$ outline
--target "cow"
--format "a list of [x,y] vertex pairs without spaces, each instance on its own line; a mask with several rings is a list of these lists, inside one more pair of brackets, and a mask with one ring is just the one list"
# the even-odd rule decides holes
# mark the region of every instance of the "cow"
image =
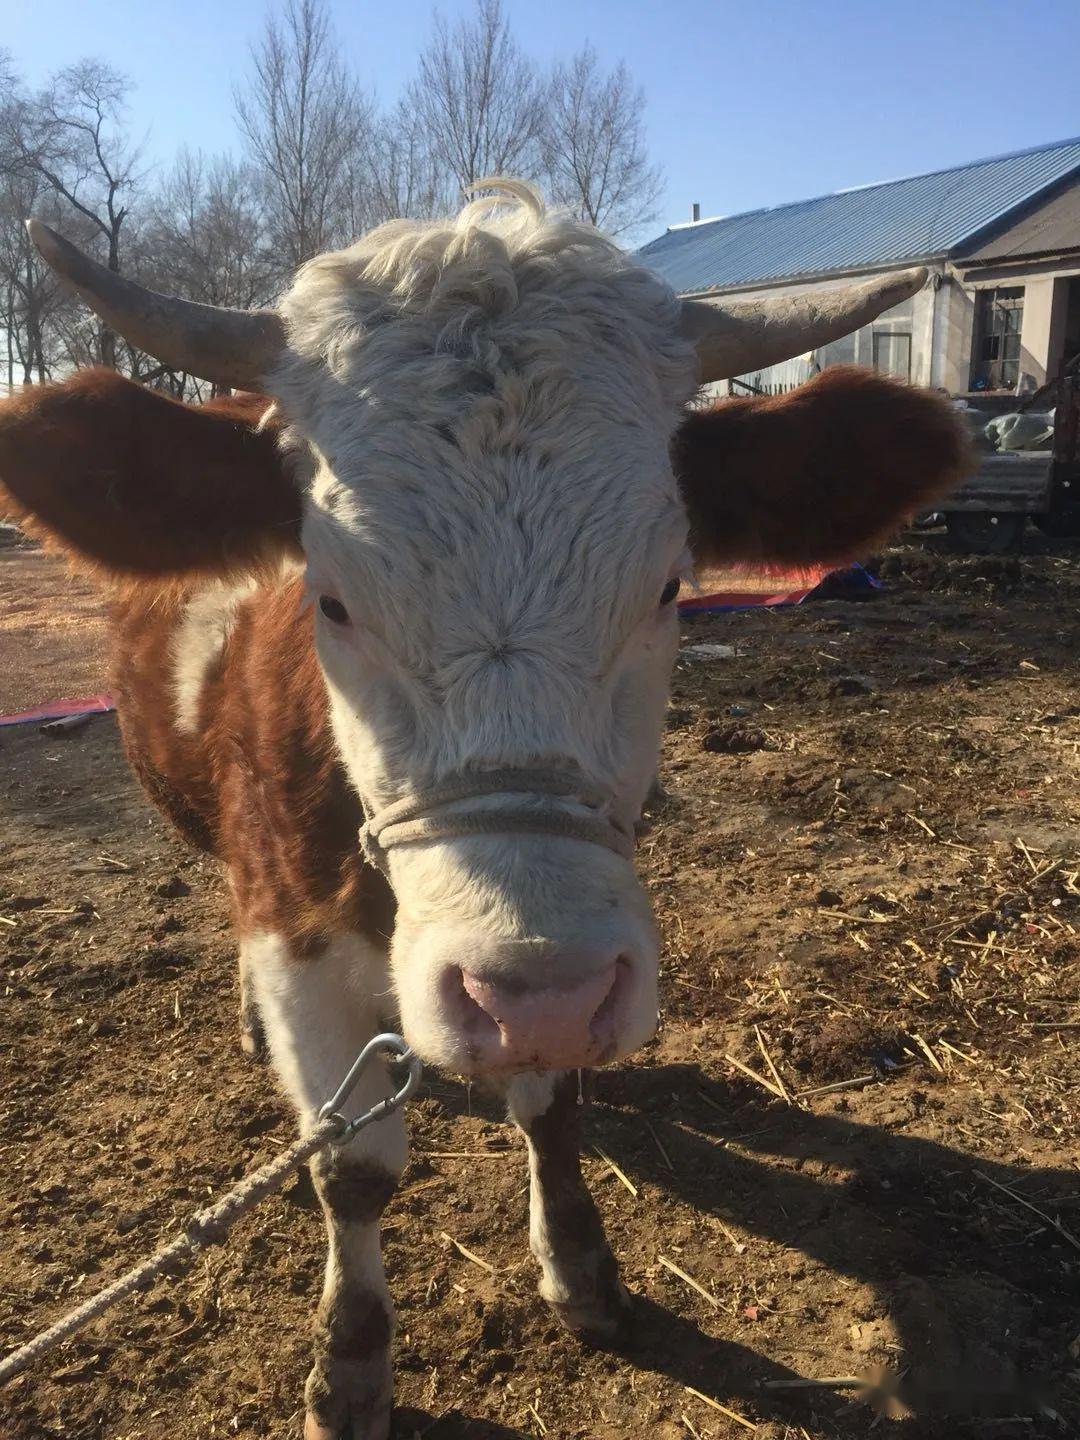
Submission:
[[[635,826],[653,779],[678,633],[676,595],[697,564],[809,566],[853,557],[958,478],[967,463],[964,428],[945,401],[861,369],[828,369],[795,393],[692,405],[700,386],[813,348],[863,325],[924,283],[923,270],[761,302],[680,301],[662,281],[591,228],[546,209],[530,187],[506,180],[444,222],[396,221],[304,265],[275,310],[236,313],[160,296],[105,270],[37,221],[29,224],[41,254],[109,326],[164,362],[238,392],[192,407],[101,369],[21,392],[0,405],[0,476],[9,509],[106,582],[111,595],[112,678],[126,754],[147,792],[189,842],[221,859],[231,893],[241,970],[243,1044],[253,1050],[261,1027],[276,1073],[307,1128],[364,1043],[390,1016],[425,1062],[499,1085],[526,1143],[530,1173],[530,1237],[543,1297],[572,1332],[603,1339],[621,1324],[630,1302],[579,1168],[579,1071],[629,1057],[657,1027],[658,934],[631,862]],[[407,1161],[404,1123],[399,1114],[322,1153],[311,1165],[330,1244],[306,1399],[306,1440],[384,1440],[390,1427],[392,1310],[379,1251],[379,1220]],[[368,1071],[347,1104],[348,1119],[389,1092],[386,1068]]]

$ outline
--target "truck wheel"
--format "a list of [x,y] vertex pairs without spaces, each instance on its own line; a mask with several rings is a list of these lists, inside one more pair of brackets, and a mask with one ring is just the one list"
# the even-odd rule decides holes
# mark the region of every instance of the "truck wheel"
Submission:
[[1016,548],[1021,540],[1027,518],[1023,513],[962,511],[947,513],[946,520],[948,534],[955,549],[980,554],[1002,554]]
[[1075,538],[1080,536],[1080,510],[1075,507],[1032,517],[1037,528],[1048,538],[1057,539]]

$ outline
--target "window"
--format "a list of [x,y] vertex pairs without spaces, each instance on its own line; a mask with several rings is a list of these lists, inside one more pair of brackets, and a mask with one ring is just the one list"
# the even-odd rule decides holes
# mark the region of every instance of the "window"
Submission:
[[976,298],[975,333],[971,382],[973,389],[1014,389],[1019,381],[1024,294],[1023,286],[979,291]]
[[875,331],[873,338],[873,364],[875,369],[881,373],[905,380],[910,380],[911,368],[911,333],[888,331]]
[[847,365],[854,364],[856,360],[856,333],[854,332],[817,349],[816,356],[818,363],[822,369],[841,364]]

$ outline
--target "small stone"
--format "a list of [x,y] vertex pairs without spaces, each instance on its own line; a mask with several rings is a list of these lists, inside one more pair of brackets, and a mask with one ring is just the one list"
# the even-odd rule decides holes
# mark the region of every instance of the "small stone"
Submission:
[[842,904],[842,896],[834,890],[827,888],[822,888],[817,892],[816,899],[817,904],[824,907],[833,907]]
[[711,730],[706,734],[701,743],[703,750],[711,753],[734,754],[750,753],[764,749],[768,746],[767,737],[759,730],[735,726],[725,726]]
[[159,897],[172,899],[190,895],[192,889],[177,873],[171,877],[155,886],[155,892]]
[[868,695],[874,693],[876,686],[870,678],[864,675],[851,674],[838,677],[829,688],[829,694],[835,696]]
[[183,953],[171,949],[152,947],[147,947],[143,957],[143,962],[148,969],[156,971],[172,968],[181,968],[191,963],[191,958]]

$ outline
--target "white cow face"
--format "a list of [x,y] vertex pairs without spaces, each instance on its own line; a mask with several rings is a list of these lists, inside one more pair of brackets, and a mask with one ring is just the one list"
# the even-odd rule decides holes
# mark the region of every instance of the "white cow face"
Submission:
[[[370,810],[456,777],[513,768],[577,772],[618,828],[631,834],[655,771],[667,685],[677,642],[676,583],[688,567],[686,520],[669,461],[669,440],[693,386],[693,362],[669,292],[595,235],[523,207],[498,217],[474,207],[444,229],[396,222],[355,247],[307,266],[284,304],[293,351],[273,384],[310,474],[302,540],[337,742],[351,777]],[[646,899],[627,859],[597,843],[549,834],[483,834],[401,845],[389,852],[390,876],[400,907],[391,960],[406,1034],[424,1057],[466,1072],[580,1066],[623,1056],[651,1035],[656,1021],[657,939]],[[470,799],[467,809],[536,803],[519,793]],[[574,816],[581,802],[547,799]]]

